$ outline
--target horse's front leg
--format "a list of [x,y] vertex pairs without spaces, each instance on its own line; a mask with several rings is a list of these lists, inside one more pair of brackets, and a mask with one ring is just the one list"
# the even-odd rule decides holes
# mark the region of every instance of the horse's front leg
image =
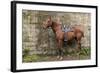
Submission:
[[58,40],[58,54],[57,59],[58,57],[61,61],[63,58],[63,48],[62,50],[63,41],[62,40]]
[[60,48],[58,40],[57,41],[57,59],[61,58],[60,57]]

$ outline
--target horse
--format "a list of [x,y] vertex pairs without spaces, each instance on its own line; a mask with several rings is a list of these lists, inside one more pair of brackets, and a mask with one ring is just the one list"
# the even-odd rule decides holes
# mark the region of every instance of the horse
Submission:
[[51,16],[49,16],[43,23],[43,28],[46,29],[50,27],[51,27],[51,28],[53,31],[55,35],[57,44],[58,52],[57,56],[58,54],[57,58],[63,59],[63,49],[62,48],[64,41],[65,36],[67,38],[67,42],[74,40],[76,40],[77,44],[78,51],[79,50],[81,50],[81,40],[83,36],[84,38],[84,32],[78,27],[74,27],[76,26],[72,27],[71,31],[72,29],[72,31],[67,32],[63,32],[62,29],[62,27],[60,23],[56,22],[51,19]]

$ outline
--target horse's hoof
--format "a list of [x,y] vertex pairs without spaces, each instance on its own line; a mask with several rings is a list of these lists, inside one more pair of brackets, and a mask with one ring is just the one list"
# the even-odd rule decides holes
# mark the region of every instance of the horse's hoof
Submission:
[[63,57],[60,57],[60,60],[63,60]]
[[57,59],[61,58],[59,57],[61,56],[57,56]]

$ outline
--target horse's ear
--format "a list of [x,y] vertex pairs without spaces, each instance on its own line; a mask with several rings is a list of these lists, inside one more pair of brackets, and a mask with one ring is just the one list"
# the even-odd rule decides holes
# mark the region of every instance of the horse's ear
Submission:
[[58,16],[57,19],[56,19],[58,23],[60,22],[60,18]]
[[51,16],[48,16],[48,19],[51,20]]

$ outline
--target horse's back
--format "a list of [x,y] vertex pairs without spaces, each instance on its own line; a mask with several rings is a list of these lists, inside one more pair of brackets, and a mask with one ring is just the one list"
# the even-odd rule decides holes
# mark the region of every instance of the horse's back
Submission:
[[84,33],[83,28],[85,27],[80,26],[76,26],[72,29],[74,29],[75,36],[77,40],[81,40],[82,37],[84,37]]
[[77,30],[77,32],[83,32],[84,28],[85,27],[81,25],[77,25],[72,27],[73,30]]

